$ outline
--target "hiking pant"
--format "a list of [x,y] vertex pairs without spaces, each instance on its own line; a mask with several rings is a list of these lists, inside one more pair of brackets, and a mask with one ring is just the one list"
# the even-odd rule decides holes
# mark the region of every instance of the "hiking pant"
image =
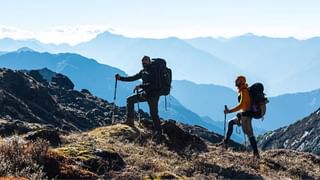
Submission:
[[141,94],[139,94],[133,95],[127,98],[127,117],[128,121],[129,119],[133,120],[134,118],[134,104],[140,102],[147,102],[149,107],[149,111],[152,119],[155,130],[161,130],[161,124],[160,119],[158,113],[158,103],[160,96],[156,95],[151,96],[147,96],[147,94],[143,93]]

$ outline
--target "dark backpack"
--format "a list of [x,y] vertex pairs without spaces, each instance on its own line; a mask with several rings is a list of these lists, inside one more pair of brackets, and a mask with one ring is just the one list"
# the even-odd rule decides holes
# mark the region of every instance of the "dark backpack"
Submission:
[[268,100],[265,96],[264,91],[264,87],[262,83],[256,83],[249,87],[249,91],[252,103],[251,109],[252,115],[253,118],[258,119],[263,118],[266,112],[266,105],[269,101]]
[[151,64],[151,74],[153,85],[153,91],[155,91],[159,93],[161,95],[165,95],[165,96],[170,94],[172,78],[172,72],[170,68],[168,68],[165,60],[160,58],[153,58]]

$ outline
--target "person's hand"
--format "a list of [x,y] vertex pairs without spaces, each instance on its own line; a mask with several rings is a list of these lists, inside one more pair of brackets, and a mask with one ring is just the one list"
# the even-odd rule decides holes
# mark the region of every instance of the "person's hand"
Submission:
[[120,75],[118,74],[116,74],[115,77],[116,80],[120,80]]
[[139,85],[137,87],[136,85],[133,91],[134,93],[139,91],[139,89],[141,89]]

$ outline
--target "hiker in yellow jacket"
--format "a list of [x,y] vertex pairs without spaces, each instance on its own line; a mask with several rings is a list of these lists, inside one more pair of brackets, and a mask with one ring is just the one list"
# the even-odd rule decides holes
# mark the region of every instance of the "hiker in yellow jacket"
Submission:
[[248,85],[246,82],[246,78],[243,76],[238,76],[236,80],[235,81],[235,85],[238,89],[239,96],[238,97],[239,104],[235,107],[231,109],[225,108],[224,112],[225,114],[230,113],[239,112],[235,118],[229,121],[227,133],[222,143],[219,143],[227,148],[228,143],[232,134],[234,125],[238,125],[238,126],[242,125],[243,132],[248,136],[251,145],[253,149],[253,153],[255,157],[260,158],[255,137],[253,131],[252,125],[251,104],[251,100],[249,92]]

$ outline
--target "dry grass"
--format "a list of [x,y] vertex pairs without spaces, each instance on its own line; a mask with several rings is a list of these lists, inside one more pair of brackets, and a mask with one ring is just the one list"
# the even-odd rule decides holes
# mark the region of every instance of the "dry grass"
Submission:
[[320,158],[313,155],[309,153],[304,153],[295,151],[287,150],[273,150],[271,151],[267,151],[263,154],[266,158],[263,159],[264,163],[263,169],[266,174],[274,174],[276,170],[278,172],[276,173],[285,177],[291,176],[292,178],[299,179],[313,179],[313,177],[320,177]]
[[[187,160],[181,157],[176,153],[170,150],[163,144],[156,144],[153,140],[146,138],[150,136],[149,132],[142,129],[134,129],[125,125],[115,125],[106,127],[98,128],[88,133],[79,134],[70,136],[70,140],[65,140],[65,142],[75,141],[77,143],[68,143],[65,147],[56,149],[55,151],[64,156],[69,157],[73,157],[76,159],[85,159],[92,155],[93,149],[98,149],[116,152],[125,160],[126,166],[122,171],[122,174],[126,174],[130,175],[139,174],[140,178],[147,176],[156,177],[156,173],[170,172],[174,173],[178,171],[181,164],[187,163]],[[140,142],[142,138],[143,143]],[[78,140],[74,141],[74,140],[78,138]]]
[[15,177],[9,176],[7,177],[0,177],[0,180],[29,180],[27,178],[19,177]]
[[[62,147],[50,150],[46,141],[38,140],[34,142],[29,142],[17,137],[9,139],[0,139],[0,176],[4,179],[41,179],[47,177],[82,179],[92,178],[133,179],[284,179],[288,178],[293,179],[315,179],[320,177],[320,158],[312,154],[286,150],[274,150],[263,152],[262,157],[260,161],[255,160],[249,152],[238,152],[208,145],[208,152],[190,152],[190,156],[183,156],[175,151],[169,149],[166,143],[160,143],[152,139],[151,132],[143,128],[132,128],[125,125],[118,124],[113,126],[102,127],[86,133],[72,134],[63,138],[64,143]],[[119,157],[120,159],[113,159],[108,162],[109,157]],[[126,163],[121,166],[121,162]],[[103,157],[108,159],[101,159]]]
[[18,136],[12,136],[14,137],[2,139],[0,146],[0,179],[5,179],[9,180],[18,179],[35,179],[58,178],[87,179],[98,177],[93,173],[85,170],[76,165],[72,160],[64,158],[65,157],[61,156],[49,149],[49,142],[39,139],[35,141],[26,141]]
[[48,143],[42,140],[38,140],[32,143],[23,141],[23,140],[16,136],[15,136],[10,139],[5,140],[1,143],[0,148],[0,176],[7,177],[24,177],[30,179],[44,179],[45,175],[42,170],[44,168],[37,163],[43,156],[43,154],[46,154],[48,150]]
[[76,134],[65,137],[65,146],[56,150],[60,155],[82,161],[87,160],[94,157],[94,150],[99,149],[118,153],[123,159],[126,165],[119,171],[112,171],[106,172],[106,177],[117,179],[129,178],[132,179],[189,179],[219,179],[223,178],[238,179],[281,179],[285,178],[300,179],[320,177],[319,160],[305,153],[268,151],[263,153],[260,161],[255,160],[249,152],[237,152],[230,150],[227,151],[220,147],[208,146],[209,152],[194,153],[187,157],[181,156],[175,152],[168,149],[165,144],[158,144],[150,138],[151,134],[147,130],[138,128],[136,129],[123,125],[116,125],[111,126],[98,128],[88,133]]

